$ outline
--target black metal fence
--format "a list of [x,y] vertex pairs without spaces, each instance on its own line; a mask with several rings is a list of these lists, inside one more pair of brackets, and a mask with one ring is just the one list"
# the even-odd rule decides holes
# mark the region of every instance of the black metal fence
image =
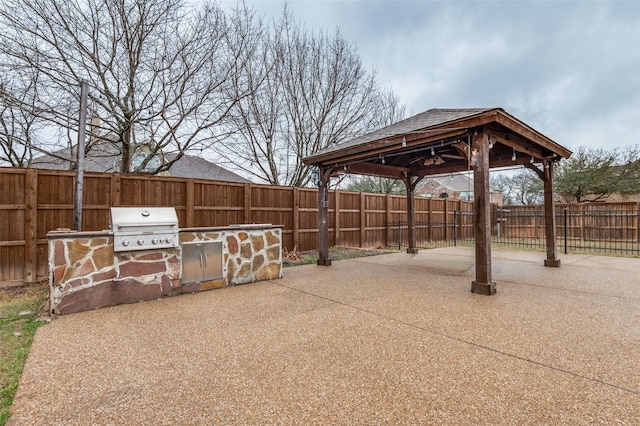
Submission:
[[[608,253],[620,255],[640,256],[640,213],[639,209],[615,210],[572,210],[567,208],[556,211],[556,230],[558,250],[567,253]],[[542,249],[546,248],[544,211],[540,209],[494,209],[492,213],[492,245],[505,247]],[[473,212],[454,211],[453,220],[448,222],[417,222],[415,228],[417,247],[421,249],[474,244],[473,225]],[[399,248],[408,246],[408,222],[395,222],[387,224],[390,228],[390,234],[395,238],[388,244]]]
[[[454,232],[455,227],[453,222],[415,222],[415,229],[417,244],[417,248],[425,249],[452,246],[455,240]],[[408,246],[408,222],[404,221],[397,221],[385,224],[391,230],[388,234],[392,236],[389,242],[389,246],[400,248]]]

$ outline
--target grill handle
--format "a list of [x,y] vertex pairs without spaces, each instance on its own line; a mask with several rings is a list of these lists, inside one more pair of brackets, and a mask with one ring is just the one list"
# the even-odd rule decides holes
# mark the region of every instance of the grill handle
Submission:
[[155,223],[149,224],[150,223],[132,224],[117,224],[118,228],[144,227],[147,228],[153,226],[166,226],[175,227],[177,223],[173,222],[163,222],[159,223]]

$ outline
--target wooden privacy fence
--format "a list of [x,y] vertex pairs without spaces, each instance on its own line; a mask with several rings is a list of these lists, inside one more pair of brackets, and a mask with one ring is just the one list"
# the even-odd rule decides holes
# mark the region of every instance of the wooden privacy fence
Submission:
[[[223,226],[246,223],[269,223],[283,226],[283,248],[305,251],[317,248],[317,189],[284,187],[168,177],[95,173],[86,173],[84,181],[82,231],[95,231],[109,229],[109,208],[113,206],[175,206],[181,228]],[[46,232],[60,228],[73,228],[74,172],[53,170],[0,168],[0,281],[21,281],[30,282],[48,276]],[[359,247],[387,246],[396,244],[394,232],[387,224],[407,221],[406,198],[402,196],[336,191],[329,192],[329,240],[332,245]],[[416,200],[416,222],[451,222],[455,210],[470,210],[468,202],[444,199],[420,199]],[[453,238],[445,232],[435,238]]]
[[[566,238],[570,240],[618,242],[640,242],[640,202],[617,202],[614,203],[556,204],[556,233],[559,238]],[[545,226],[544,207],[537,205],[532,206],[512,206],[494,207],[493,235],[516,238],[545,238]]]

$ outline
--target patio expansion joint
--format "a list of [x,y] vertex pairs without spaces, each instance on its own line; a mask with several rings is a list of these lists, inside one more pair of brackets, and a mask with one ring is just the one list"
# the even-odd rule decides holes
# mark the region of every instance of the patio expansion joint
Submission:
[[602,380],[548,364],[480,344],[418,325],[362,308],[324,296],[318,294],[288,286],[276,281],[267,281],[271,284],[327,301],[352,309],[409,327],[451,340],[521,361],[535,365],[578,378],[622,391],[634,395],[640,396],[640,391],[621,386]]
[[[441,276],[446,276],[457,277],[466,276],[471,271],[475,269],[475,264],[460,270],[453,270],[429,266],[427,267],[419,265],[403,265],[401,269],[409,269],[415,271],[426,271],[437,274]],[[372,259],[364,258],[357,258],[355,259],[349,259],[354,262],[365,263],[376,265],[380,265]],[[391,264],[387,265],[390,268],[397,268]]]

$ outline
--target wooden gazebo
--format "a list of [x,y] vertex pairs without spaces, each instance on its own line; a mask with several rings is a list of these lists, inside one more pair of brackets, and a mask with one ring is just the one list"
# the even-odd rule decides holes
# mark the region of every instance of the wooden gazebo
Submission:
[[355,139],[329,147],[303,159],[304,163],[318,168],[319,176],[318,206],[319,214],[318,265],[331,265],[328,253],[328,189],[330,178],[340,172],[400,179],[406,184],[409,231],[408,253],[416,253],[414,191],[418,183],[426,176],[473,170],[474,186],[474,224],[476,279],[472,283],[472,292],[490,295],[497,291],[491,272],[491,224],[489,194],[489,169],[517,165],[522,165],[534,171],[544,182],[546,254],[545,266],[561,266],[556,251],[555,210],[553,200],[553,169],[556,162],[571,155],[570,151],[500,108],[478,109],[432,109]]

